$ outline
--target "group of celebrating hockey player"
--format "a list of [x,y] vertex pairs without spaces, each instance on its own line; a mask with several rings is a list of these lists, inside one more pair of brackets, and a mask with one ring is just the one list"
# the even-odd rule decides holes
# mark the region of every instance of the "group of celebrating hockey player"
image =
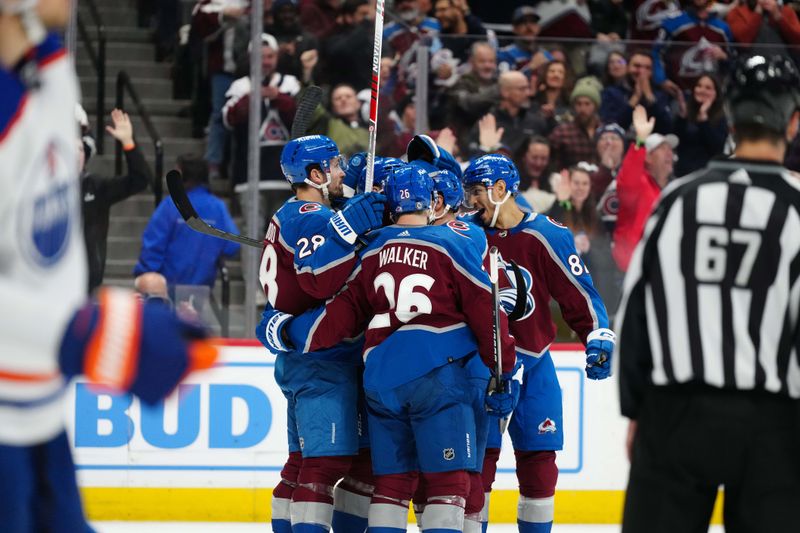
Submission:
[[[551,218],[521,209],[516,201],[520,176],[513,162],[503,155],[489,154],[473,160],[465,170],[427,135],[417,135],[410,143],[404,160],[375,157],[373,190],[366,190],[368,153],[355,154],[346,166],[333,140],[315,134],[290,141],[282,151],[281,166],[295,194],[272,218],[267,228],[259,275],[268,303],[256,333],[266,347],[277,354],[275,377],[287,400],[289,456],[272,499],[272,527],[277,533],[338,531],[405,532],[411,501],[421,531],[476,532],[487,530],[489,497],[500,453],[502,420],[510,418],[508,428],[515,452],[520,490],[518,523],[521,533],[551,531],[557,475],[556,452],[563,446],[561,393],[549,348],[556,334],[548,303],[555,298],[564,317],[586,346],[586,375],[593,380],[609,377],[615,340],[605,308],[575,247],[571,231]],[[499,327],[494,326],[489,247],[500,251]]]

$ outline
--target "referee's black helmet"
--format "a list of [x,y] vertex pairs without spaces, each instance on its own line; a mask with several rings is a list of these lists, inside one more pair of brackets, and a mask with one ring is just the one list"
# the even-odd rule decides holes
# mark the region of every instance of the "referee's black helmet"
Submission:
[[738,61],[726,91],[729,111],[734,127],[749,125],[759,126],[783,136],[794,112],[800,110],[800,75],[796,66],[790,58],[782,56],[753,55]]

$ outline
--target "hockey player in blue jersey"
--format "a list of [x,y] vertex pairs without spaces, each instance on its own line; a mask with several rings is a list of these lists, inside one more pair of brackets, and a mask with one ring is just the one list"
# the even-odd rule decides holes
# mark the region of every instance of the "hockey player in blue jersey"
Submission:
[[[337,531],[361,531],[365,529],[371,486],[366,436],[360,434],[365,425],[359,422],[357,407],[361,366],[361,341],[346,341],[308,356],[295,352],[277,354],[275,377],[288,401],[289,458],[281,474],[282,479],[272,494],[272,528],[279,533],[323,533],[332,527]],[[259,275],[269,304],[256,334],[267,346],[268,322],[273,308],[286,313],[300,313],[321,304],[340,290],[356,265],[355,247],[358,236],[380,226],[384,210],[383,196],[375,194],[362,195],[351,200],[341,212],[333,213],[329,203],[342,198],[344,170],[338,149],[333,141],[323,136],[308,136],[288,142],[282,151],[281,166],[296,195],[276,212],[267,227]]]
[[[420,469],[427,486],[427,500],[422,519],[423,531],[462,532],[464,508],[469,492],[468,470],[477,469],[472,399],[464,366],[478,352],[487,366],[493,366],[493,333],[488,275],[482,268],[481,246],[465,246],[460,225],[430,226],[433,182],[424,170],[408,165],[394,171],[386,185],[389,207],[397,224],[376,231],[347,287],[323,308],[281,322],[273,336],[290,346],[302,346],[304,351],[319,350],[366,328],[364,385],[368,399],[371,443],[376,486],[370,509],[370,532],[389,533],[405,531],[408,506]],[[514,366],[513,341],[507,334],[507,321],[501,312],[502,365],[507,378]],[[497,404],[507,403],[512,393],[497,394]]]
[[[513,200],[519,189],[519,172],[506,156],[491,154],[475,159],[464,173],[464,187],[471,206],[478,210],[468,218],[483,226],[490,246],[497,246],[505,261],[513,261],[533,278],[529,294],[533,301],[533,309],[509,326],[516,342],[517,355],[524,365],[522,392],[508,429],[515,449],[520,495],[518,510],[518,525],[521,533],[550,532],[554,511],[554,495],[558,473],[554,453],[563,447],[561,393],[549,348],[555,337],[555,326],[550,315],[549,301],[552,297],[559,304],[564,318],[586,346],[586,374],[591,380],[609,377],[615,337],[608,325],[606,310],[592,283],[591,277],[575,248],[573,235],[568,228],[544,215],[523,212]],[[482,472],[487,494],[494,479],[501,440],[499,432],[492,430]]]
[[0,530],[6,533],[85,533],[91,531],[83,513],[63,415],[69,379],[79,374],[114,391],[134,393],[149,404],[164,398],[190,371],[212,366],[217,350],[204,339],[205,334],[198,326],[182,322],[165,306],[157,302],[143,303],[131,290],[102,288],[96,301],[87,301],[87,260],[80,220],[79,139],[74,112],[80,95],[74,67],[57,33],[68,22],[70,1],[0,0],[0,220],[0,299],[3,311],[0,323]]

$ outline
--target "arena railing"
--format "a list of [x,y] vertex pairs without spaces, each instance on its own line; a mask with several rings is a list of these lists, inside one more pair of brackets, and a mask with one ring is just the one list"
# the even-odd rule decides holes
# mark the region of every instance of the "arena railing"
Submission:
[[97,45],[96,50],[82,15],[78,11],[77,18],[77,27],[91,64],[97,75],[96,87],[95,91],[96,99],[95,111],[96,115],[96,130],[95,137],[96,147],[99,154],[104,154],[104,139],[105,135],[103,118],[105,114],[106,51],[107,37],[104,23],[94,0],[83,0],[88,7],[96,37]]
[[[153,188],[155,207],[159,204],[163,195],[164,159],[164,148],[162,140],[152,121],[151,117],[146,107],[142,102],[130,77],[125,70],[120,70],[117,75],[116,88],[116,107],[123,110],[126,91],[140,116],[154,147],[155,162]],[[115,162],[115,175],[122,175],[122,148],[120,143],[116,143]]]

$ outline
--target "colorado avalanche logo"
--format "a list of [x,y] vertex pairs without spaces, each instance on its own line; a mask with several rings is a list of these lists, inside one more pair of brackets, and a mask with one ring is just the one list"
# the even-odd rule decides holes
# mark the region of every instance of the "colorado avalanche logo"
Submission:
[[467,234],[469,231],[469,226],[467,223],[457,220],[453,220],[449,222],[448,221],[447,226],[451,229],[457,234],[465,238],[469,238]]
[[27,177],[22,178],[25,189],[22,196],[27,204],[19,211],[18,227],[20,243],[25,257],[33,264],[40,267],[50,267],[60,260],[68,248],[71,225],[76,214],[77,196],[75,189],[77,184],[70,172],[70,164],[63,151],[66,147],[59,147],[52,141],[47,147],[38,164],[34,165]]
[[299,208],[299,212],[302,213],[307,213],[319,211],[321,210],[321,205],[317,203],[306,203]]
[[555,422],[549,418],[547,418],[538,425],[538,430],[539,434],[553,433],[557,433],[557,428]]

